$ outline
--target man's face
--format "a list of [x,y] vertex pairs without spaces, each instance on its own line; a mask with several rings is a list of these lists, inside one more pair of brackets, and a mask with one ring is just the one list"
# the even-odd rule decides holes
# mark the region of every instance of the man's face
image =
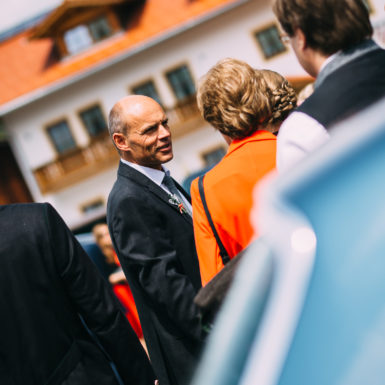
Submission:
[[99,224],[97,230],[97,234],[96,238],[97,240],[97,244],[106,258],[107,262],[107,263],[111,264],[115,263],[115,253],[112,242],[109,232],[108,227],[106,224]]
[[148,98],[143,98],[140,103],[128,106],[126,116],[127,122],[129,126],[125,137],[127,149],[124,153],[124,159],[140,165],[157,169],[161,169],[161,165],[169,161],[173,158],[171,135],[167,118],[161,106],[153,100]]
[[115,253],[111,239],[109,233],[107,233],[101,238],[99,242],[99,246],[102,251],[102,252],[106,258],[107,262],[107,263],[111,264],[115,263]]

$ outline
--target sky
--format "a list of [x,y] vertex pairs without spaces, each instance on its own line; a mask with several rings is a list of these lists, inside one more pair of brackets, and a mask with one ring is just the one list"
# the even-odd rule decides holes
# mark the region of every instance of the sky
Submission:
[[62,3],[62,0],[0,0],[0,33],[5,31],[23,22],[24,21],[51,9]]

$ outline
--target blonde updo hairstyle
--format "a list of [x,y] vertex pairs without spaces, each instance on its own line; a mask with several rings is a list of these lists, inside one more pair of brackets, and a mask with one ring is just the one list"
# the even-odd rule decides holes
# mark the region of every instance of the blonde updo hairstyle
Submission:
[[265,70],[257,70],[262,76],[267,85],[270,98],[271,112],[270,116],[266,118],[264,125],[279,125],[286,119],[289,114],[297,105],[297,93],[288,81],[280,74],[274,71],[263,69]]
[[255,70],[245,62],[235,59],[228,58],[220,61],[201,79],[198,85],[197,99],[198,107],[204,119],[223,134],[233,139],[241,139],[249,136],[259,129],[270,130],[270,125],[275,125],[282,118],[281,122],[295,106],[296,100],[296,95],[294,90],[284,78],[275,72],[266,70]]

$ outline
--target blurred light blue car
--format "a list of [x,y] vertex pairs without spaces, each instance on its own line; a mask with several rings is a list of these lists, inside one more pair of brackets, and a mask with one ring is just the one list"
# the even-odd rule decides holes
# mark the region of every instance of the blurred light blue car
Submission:
[[353,118],[344,122],[333,130],[331,141],[293,169],[265,183],[260,196],[260,210],[257,219],[264,235],[254,243],[242,262],[230,292],[220,313],[192,385],[376,385],[385,383],[385,100]]

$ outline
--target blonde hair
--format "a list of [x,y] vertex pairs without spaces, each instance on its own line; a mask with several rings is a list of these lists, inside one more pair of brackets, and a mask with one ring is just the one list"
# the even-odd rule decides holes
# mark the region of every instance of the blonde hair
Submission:
[[255,70],[245,62],[235,59],[228,58],[220,61],[201,79],[198,86],[197,99],[198,107],[204,119],[221,132],[233,139],[241,139],[250,135],[258,129],[266,129],[267,124],[276,124],[281,118],[281,122],[295,106],[296,100],[295,91],[282,76],[272,71],[264,70]]
[[272,125],[283,122],[289,114],[297,105],[297,95],[291,84],[280,74],[274,71],[264,69],[258,72],[261,72],[263,77],[266,82],[269,89],[266,91],[270,94],[271,112],[271,116],[266,119],[265,124]]

